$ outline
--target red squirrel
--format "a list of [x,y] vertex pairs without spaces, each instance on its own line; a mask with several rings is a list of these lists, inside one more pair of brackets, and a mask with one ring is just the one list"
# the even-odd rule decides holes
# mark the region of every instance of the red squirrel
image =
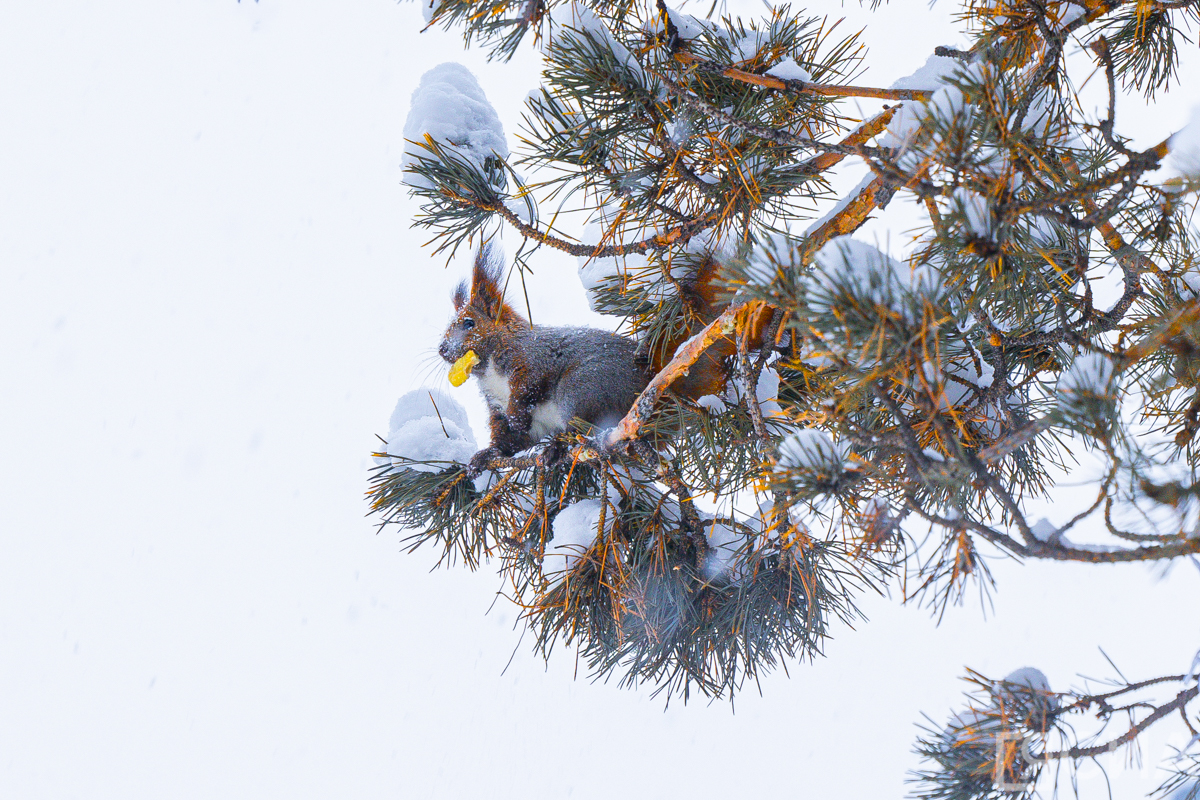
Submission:
[[478,359],[470,368],[470,375],[477,379],[489,409],[490,445],[475,454],[467,470],[478,475],[495,456],[514,454],[563,429],[575,417],[600,428],[613,426],[625,415],[649,380],[645,367],[635,356],[636,342],[611,332],[587,327],[551,327],[532,324],[504,301],[501,266],[490,264],[489,249],[481,248],[475,259],[470,286],[462,282],[452,296],[455,314],[438,348],[439,356],[458,367],[472,350]]

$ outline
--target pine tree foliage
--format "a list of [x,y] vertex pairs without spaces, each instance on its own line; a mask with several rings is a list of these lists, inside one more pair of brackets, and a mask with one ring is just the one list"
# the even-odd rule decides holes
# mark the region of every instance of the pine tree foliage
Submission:
[[[494,459],[481,477],[450,463],[419,472],[392,458],[375,473],[370,496],[380,520],[405,526],[412,548],[429,543],[472,567],[495,557],[541,653],[571,645],[595,675],[654,687],[670,696],[729,696],[762,670],[817,656],[833,621],[855,622],[862,591],[893,591],[940,611],[972,590],[989,590],[988,559],[1007,556],[1104,564],[1194,558],[1200,551],[1200,262],[1200,236],[1193,224],[1200,171],[1166,182],[1156,172],[1180,138],[1138,149],[1121,132],[1116,99],[1131,93],[1153,101],[1174,89],[1179,53],[1200,22],[1198,0],[967,0],[957,12],[972,45],[938,50],[918,74],[867,81],[858,37],[790,5],[775,6],[764,18],[694,17],[658,3],[434,0],[426,16],[504,60],[524,45],[544,52],[543,85],[527,97],[518,153],[477,161],[428,136],[409,171],[435,251],[475,245],[505,226],[522,235],[528,248],[553,248],[578,258],[595,310],[617,317],[655,377],[614,430],[575,429],[516,456]],[[1044,775],[1110,752],[1072,738],[1071,718],[1129,721],[1118,745],[1170,716],[1195,733],[1196,670],[1192,674],[1122,684],[1106,693],[1052,694],[1046,686],[991,681],[973,673],[970,709],[920,739],[931,767],[917,776],[915,796],[933,798],[1017,797],[1045,790]],[[1060,527],[1029,519],[1025,501],[1052,493],[1065,465],[1095,463],[1094,499]],[[907,253],[895,256],[851,234],[900,195],[918,202],[925,215]],[[1083,521],[1098,521],[1117,545],[1076,544],[1070,536]],[[1184,687],[1161,705],[1115,701],[1171,682]],[[1097,115],[1079,97],[1088,80],[1103,84],[1108,101]],[[1197,777],[1195,749],[1181,755],[1173,792]],[[833,193],[835,169],[863,176],[850,193]],[[567,541],[567,520],[590,524],[591,542]],[[1039,738],[1041,756],[1017,748]]]
[[[960,798],[1036,797],[1076,788],[1076,772],[1080,762],[1110,758],[1121,747],[1132,744],[1143,731],[1165,717],[1179,714],[1195,737],[1187,712],[1198,693],[1194,674],[1166,676],[1132,683],[1123,678],[1072,692],[1054,693],[1040,672],[1026,667],[998,681],[970,671],[966,707],[954,713],[943,727],[930,720],[918,742],[917,749],[930,765],[912,776],[915,797],[925,800],[956,800]],[[1153,795],[1177,800],[1192,800],[1200,795],[1195,751],[1182,751],[1173,761],[1169,774]]]

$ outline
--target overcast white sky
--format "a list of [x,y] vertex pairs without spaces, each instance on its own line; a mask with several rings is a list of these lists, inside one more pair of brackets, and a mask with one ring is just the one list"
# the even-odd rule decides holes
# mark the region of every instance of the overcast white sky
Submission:
[[[419,31],[419,8],[386,0],[5,3],[0,23],[0,796],[16,798],[562,798],[746,795],[899,798],[922,711],[941,721],[958,698],[964,664],[996,676],[1028,664],[1045,670],[1056,689],[1108,672],[1099,645],[1132,677],[1185,669],[1200,640],[1200,571],[1182,565],[1163,580],[1144,566],[994,565],[1001,589],[986,620],[977,605],[951,610],[938,628],[925,610],[867,597],[869,624],[839,633],[823,660],[770,677],[729,704],[664,705],[640,692],[576,679],[569,653],[545,666],[518,643],[513,607],[493,600],[499,582],[491,572],[431,571],[433,553],[401,554],[395,530],[376,535],[363,498],[371,450],[398,395],[422,384],[420,370],[449,314],[448,293],[465,267],[431,259],[407,223],[417,209],[400,185],[401,132],[410,95],[424,69],[455,59],[474,69],[512,136],[539,65],[530,53],[505,66],[462,51],[458,36]],[[946,1],[933,8],[901,1],[878,12],[866,36],[879,84],[917,68],[935,45],[955,42]],[[588,314],[572,260],[546,254],[529,291],[539,322],[575,322]],[[1184,87],[1126,124],[1148,143],[1181,125],[1200,92],[1194,45],[1188,48]],[[1146,763],[1119,778],[1116,797],[1132,797],[1156,782],[1151,769],[1165,753],[1162,737],[1148,740]],[[1087,797],[1107,796],[1094,770],[1082,778]],[[459,391],[478,422],[480,406],[469,386]],[[812,12],[844,13],[829,3]]]

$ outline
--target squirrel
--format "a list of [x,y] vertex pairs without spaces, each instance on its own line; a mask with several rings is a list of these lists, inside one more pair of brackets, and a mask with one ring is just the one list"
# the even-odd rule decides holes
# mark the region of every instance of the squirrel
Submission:
[[615,333],[587,327],[552,327],[532,324],[504,300],[501,266],[491,264],[490,249],[483,246],[476,255],[470,285],[459,283],[452,296],[455,315],[444,334],[437,353],[453,366],[450,380],[458,386],[468,374],[476,378],[489,409],[490,445],[476,453],[468,465],[468,472],[477,476],[495,456],[510,456],[563,429],[576,417],[598,427],[611,427],[620,421],[650,380],[644,364],[636,358],[637,343]]

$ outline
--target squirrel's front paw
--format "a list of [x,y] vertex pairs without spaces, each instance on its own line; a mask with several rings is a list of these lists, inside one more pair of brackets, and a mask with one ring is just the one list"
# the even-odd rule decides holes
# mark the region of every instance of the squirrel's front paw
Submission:
[[569,451],[569,444],[557,438],[550,440],[543,450],[541,454],[544,463],[548,465],[554,464],[566,457]]
[[487,469],[487,465],[500,454],[497,448],[493,447],[487,447],[477,452],[470,460],[467,466],[467,473],[469,477],[474,478],[478,476]]

